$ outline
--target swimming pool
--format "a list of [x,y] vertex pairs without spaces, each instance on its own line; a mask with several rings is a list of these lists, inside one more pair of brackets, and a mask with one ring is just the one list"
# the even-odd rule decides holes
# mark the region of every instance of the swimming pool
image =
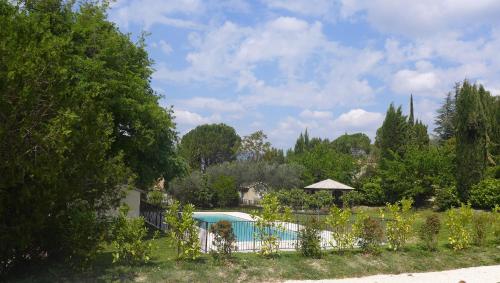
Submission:
[[[209,214],[196,214],[192,217],[200,221],[201,228],[209,227],[219,221],[224,220],[228,221],[232,223],[233,231],[236,237],[236,241],[253,241],[255,233],[259,232],[258,228],[255,225],[254,221],[248,220],[234,216],[222,213],[213,213]],[[278,229],[270,228],[273,234],[279,237],[281,241],[297,240],[297,233],[293,231],[287,229],[284,231]]]

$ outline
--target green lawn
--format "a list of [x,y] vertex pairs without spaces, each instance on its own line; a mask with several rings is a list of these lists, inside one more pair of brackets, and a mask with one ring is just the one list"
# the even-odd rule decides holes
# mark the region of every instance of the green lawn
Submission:
[[[282,252],[277,259],[266,259],[251,253],[236,253],[234,259],[229,263],[222,266],[215,263],[209,255],[203,255],[200,260],[189,262],[179,262],[175,260],[175,254],[173,249],[167,245],[167,240],[163,237],[153,241],[156,246],[153,260],[148,264],[134,267],[112,264],[110,249],[100,255],[94,265],[92,270],[84,273],[76,273],[64,265],[56,263],[46,263],[42,265],[30,266],[9,280],[21,282],[46,282],[65,281],[69,282],[80,281],[93,282],[97,281],[182,282],[199,282],[280,281],[286,279],[318,279],[347,277],[385,273],[417,272],[442,270],[474,266],[500,264],[500,247],[495,246],[491,241],[484,247],[474,247],[458,252],[453,251],[446,247],[447,234],[445,230],[440,236],[440,246],[438,252],[431,252],[421,249],[415,240],[405,251],[394,252],[384,249],[380,255],[366,255],[356,251],[352,251],[341,254],[327,251],[322,259],[313,259],[305,258],[294,252]],[[422,221],[424,215],[431,212],[427,210],[418,211],[418,222]]]

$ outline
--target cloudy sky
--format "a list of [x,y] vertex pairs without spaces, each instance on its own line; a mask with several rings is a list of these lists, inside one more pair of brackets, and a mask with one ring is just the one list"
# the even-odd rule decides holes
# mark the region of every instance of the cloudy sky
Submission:
[[313,136],[334,138],[344,133],[366,132],[372,139],[383,118],[390,102],[400,105],[407,111],[410,93],[415,96],[416,116],[433,128],[433,116],[443,97],[453,86],[455,82],[466,78],[483,84],[496,96],[500,91],[500,0],[430,0],[410,1],[388,0],[332,0],[179,0],[175,1],[159,0],[118,0],[109,12],[109,16],[123,32],[130,33],[135,40],[142,31],[148,31],[147,48],[156,65],[152,83],[155,90],[164,96],[161,102],[164,106],[173,105],[179,133],[183,134],[200,124],[223,122],[235,127],[241,137],[262,128],[275,147],[287,148],[293,145],[298,134],[307,128]]

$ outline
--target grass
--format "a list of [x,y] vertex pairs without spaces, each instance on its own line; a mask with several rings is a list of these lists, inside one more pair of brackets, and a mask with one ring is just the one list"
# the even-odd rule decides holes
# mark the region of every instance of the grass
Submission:
[[[358,251],[349,251],[342,253],[328,252],[320,259],[313,259],[305,258],[295,252],[282,252],[276,259],[267,259],[252,253],[236,253],[232,261],[224,265],[217,264],[208,254],[195,261],[175,261],[175,250],[168,246],[166,238],[162,237],[153,241],[155,246],[153,259],[150,263],[139,266],[127,266],[112,263],[111,250],[107,250],[99,255],[91,270],[83,273],[76,273],[63,264],[53,262],[29,266],[19,274],[15,274],[8,280],[20,282],[73,282],[77,281],[92,282],[214,282],[233,282],[280,281],[286,279],[315,279],[338,278],[370,275],[382,273],[394,273],[435,271],[475,266],[500,264],[500,247],[495,246],[491,241],[485,247],[472,247],[463,251],[454,252],[446,246],[447,230],[440,234],[439,250],[435,252],[427,251],[419,247],[415,240],[404,251],[394,252],[383,248],[379,255],[365,255]],[[427,210],[417,211],[417,224],[423,221],[425,215],[432,212]]]

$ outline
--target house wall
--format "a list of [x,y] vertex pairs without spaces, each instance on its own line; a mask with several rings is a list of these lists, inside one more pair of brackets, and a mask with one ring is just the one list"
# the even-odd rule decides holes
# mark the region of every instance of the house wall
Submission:
[[[141,195],[140,191],[134,189],[126,191],[126,196],[121,200],[120,204],[126,204],[129,208],[129,210],[127,216],[131,218],[140,216],[140,201]],[[118,216],[119,214],[119,208],[107,212],[111,216]]]
[[244,204],[249,203],[253,203],[261,200],[261,196],[253,187],[249,189],[247,189],[249,190],[243,193],[241,199]]

